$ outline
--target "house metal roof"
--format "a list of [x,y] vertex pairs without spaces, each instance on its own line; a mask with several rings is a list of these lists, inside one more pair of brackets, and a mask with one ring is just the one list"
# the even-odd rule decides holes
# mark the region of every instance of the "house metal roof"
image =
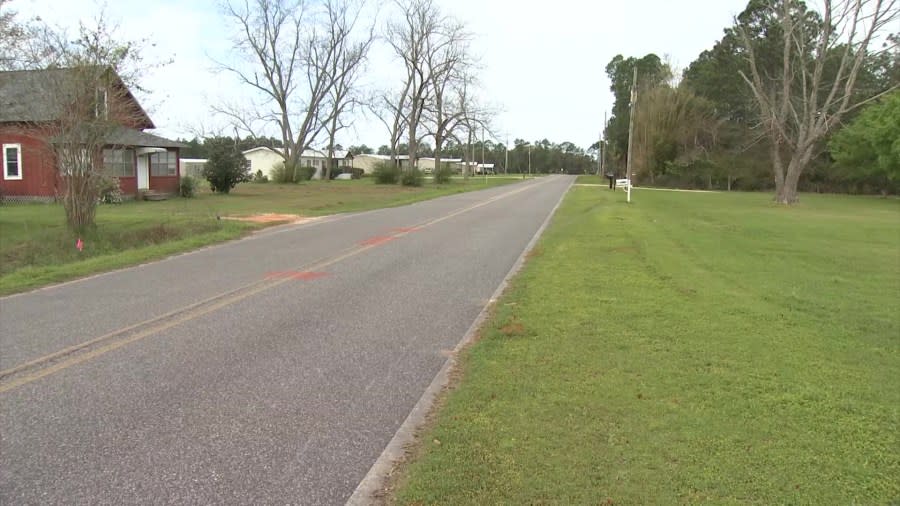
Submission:
[[[185,144],[171,140],[160,136],[134,129],[122,126],[117,126],[102,134],[103,141],[107,146],[130,147],[135,147],[140,148],[144,147],[169,148],[184,148],[189,147]],[[60,137],[58,136],[50,137],[50,142],[55,144],[84,142],[88,139],[80,139],[76,132],[71,135]]]
[[117,127],[107,138],[109,145],[114,145],[136,147],[152,147],[175,148],[186,148],[187,145],[152,134],[134,129],[123,127]]
[[[76,69],[64,68],[58,69],[11,71],[0,72],[0,122],[45,122],[57,120],[63,113],[66,102],[72,95],[72,84],[76,76]],[[113,73],[116,84],[124,89],[127,95],[137,108],[144,128],[156,128],[152,121],[118,76]]]
[[[327,153],[323,150],[311,149],[306,149],[300,154],[301,158],[325,158]],[[260,146],[243,151],[244,156],[245,155],[253,153],[263,150],[265,150],[280,154],[283,153],[283,148],[279,148]],[[347,157],[348,152],[344,150],[334,150],[334,159],[342,159]]]
[[[370,157],[375,159],[384,160],[388,160],[392,159],[390,155],[368,154],[360,154],[355,157]],[[406,160],[410,157],[407,155],[398,154],[395,159],[400,160]]]

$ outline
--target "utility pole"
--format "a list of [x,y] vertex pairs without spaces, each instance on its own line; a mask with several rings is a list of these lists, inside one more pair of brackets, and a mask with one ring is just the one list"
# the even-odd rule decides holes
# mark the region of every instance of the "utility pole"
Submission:
[[482,131],[481,154],[481,167],[483,175],[483,179],[486,184],[486,178],[485,155],[485,129],[482,124]]
[[508,135],[506,139],[506,144],[504,145],[505,157],[504,170],[504,174],[508,175]]
[[602,178],[605,174],[604,170],[605,166],[605,159],[606,151],[605,147],[604,138],[605,130],[607,126],[607,114],[604,110],[604,116],[603,129],[601,130],[600,141],[600,149],[599,153],[600,159],[600,175]]
[[466,129],[468,132],[465,155],[463,158],[465,158],[463,168],[463,178],[469,183],[469,168],[476,158],[472,154],[472,125],[466,123]]
[[637,96],[637,67],[635,66],[633,70],[633,78],[631,90],[631,98],[629,124],[629,130],[627,154],[626,176],[627,182],[627,202],[631,202],[631,191],[633,171],[633,163],[632,159],[633,151],[633,138],[634,120]]

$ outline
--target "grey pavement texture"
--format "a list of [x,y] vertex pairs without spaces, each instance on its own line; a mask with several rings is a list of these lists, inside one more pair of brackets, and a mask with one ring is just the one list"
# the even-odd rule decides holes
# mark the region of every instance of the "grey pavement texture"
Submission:
[[[170,313],[177,319],[179,308],[251,286],[261,287],[234,301],[163,328],[127,344],[0,393],[0,504],[62,503],[87,504],[343,504],[372,465],[485,304],[573,180],[567,176],[552,177],[400,207],[330,218],[314,224],[280,227],[241,240],[133,268],[0,300],[0,363],[3,370],[102,335]],[[265,284],[266,273],[305,270],[328,259],[320,277]],[[370,238],[395,235],[393,240],[363,249],[358,245]],[[412,232],[396,231],[439,220]]]

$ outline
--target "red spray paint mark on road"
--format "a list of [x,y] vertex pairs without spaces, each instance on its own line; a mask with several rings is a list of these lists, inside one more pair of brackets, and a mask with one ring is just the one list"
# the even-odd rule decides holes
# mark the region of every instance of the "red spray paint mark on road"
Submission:
[[305,281],[308,280],[313,280],[327,276],[329,274],[322,272],[300,271],[279,271],[275,272],[270,272],[266,274],[265,279],[289,279]]
[[399,227],[391,229],[392,232],[399,233],[407,233],[416,231],[420,230],[420,227]]
[[396,238],[392,236],[376,236],[362,241],[358,244],[364,246],[374,246],[383,244],[391,241]]

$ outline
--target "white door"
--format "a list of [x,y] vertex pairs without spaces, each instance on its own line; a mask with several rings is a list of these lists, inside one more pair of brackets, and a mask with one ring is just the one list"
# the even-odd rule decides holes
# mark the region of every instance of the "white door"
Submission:
[[138,190],[145,190],[149,189],[149,155],[144,154],[137,156],[137,186]]

